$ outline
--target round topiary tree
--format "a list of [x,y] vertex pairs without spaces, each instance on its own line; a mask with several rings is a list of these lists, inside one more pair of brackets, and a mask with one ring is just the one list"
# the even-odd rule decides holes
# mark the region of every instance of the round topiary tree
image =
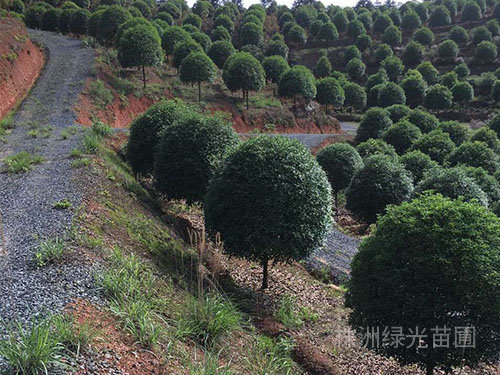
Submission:
[[418,139],[414,143],[411,149],[414,150],[418,150],[430,156],[430,158],[439,163],[443,164],[446,158],[454,151],[455,145],[447,133],[437,129],[423,135]]
[[318,38],[319,39],[325,41],[326,46],[328,46],[328,42],[334,41],[338,39],[339,38],[339,34],[336,27],[335,26],[332,22],[327,22],[321,26],[320,30],[317,36]]
[[382,135],[382,139],[389,144],[393,146],[398,154],[401,155],[405,153],[422,134],[419,128],[414,125],[406,120],[401,120],[388,128]]
[[401,86],[404,91],[406,99],[406,103],[412,107],[423,104],[425,98],[425,94],[427,89],[427,85],[425,81],[421,78],[414,75],[403,78],[401,82]]
[[388,45],[384,43],[383,43],[379,45],[375,51],[375,55],[376,61],[380,63],[382,62],[389,57],[393,56],[393,52],[392,48]]
[[115,40],[115,36],[121,24],[125,22],[130,16],[128,12],[122,7],[118,5],[112,5],[105,9],[100,18],[99,27],[99,38],[104,41],[105,44],[109,46]]
[[367,34],[362,34],[362,35],[357,36],[355,44],[357,48],[361,51],[365,51],[370,49],[372,46],[373,42],[371,37]]
[[389,144],[380,138],[378,139],[371,138],[366,141],[360,143],[356,146],[356,150],[357,150],[362,159],[366,159],[374,155],[379,154],[385,155],[397,160],[397,154],[393,146]]
[[[67,33],[70,31],[69,28],[70,22],[74,13],[75,13],[77,9],[71,7],[63,10],[59,15],[58,24],[58,28],[61,33]],[[102,38],[100,35],[100,39],[102,40]],[[102,19],[102,14],[101,17]]]
[[355,40],[357,37],[361,35],[366,34],[366,30],[363,24],[363,23],[358,20],[354,20],[350,21],[347,27],[346,35]]
[[367,96],[366,92],[363,87],[353,82],[348,82],[343,86],[345,97],[344,105],[348,107],[352,107],[359,110],[363,109],[367,103]]
[[462,166],[461,168],[465,171],[466,175],[474,180],[474,181],[483,191],[486,195],[488,199],[488,205],[490,206],[494,203],[500,200],[500,184],[495,177],[489,174],[482,168],[472,167],[468,167]]
[[258,45],[262,43],[264,35],[263,34],[262,26],[251,22],[243,25],[239,32],[240,41],[241,45]]
[[[400,327],[403,336],[398,345],[376,345],[373,340],[368,340],[367,346],[386,356],[397,359],[403,364],[416,364],[425,369],[428,375],[432,375],[436,366],[445,370],[462,365],[464,358],[466,364],[473,366],[479,362],[494,357],[499,350],[499,342],[495,338],[500,330],[498,316],[500,308],[490,301],[499,301],[498,274],[490,271],[500,267],[500,220],[485,208],[473,203],[451,200],[438,195],[425,195],[408,203],[390,207],[385,215],[378,220],[376,232],[362,243],[352,262],[351,279],[346,297],[346,306],[353,310],[349,318],[350,325],[360,333],[368,334],[366,327]],[[463,356],[465,342],[452,332],[469,334],[473,326],[475,330],[475,347],[466,349],[469,355]],[[449,327],[444,331],[451,343],[445,347],[435,347],[433,340],[438,332],[436,327]],[[419,327],[420,343],[415,343],[414,338],[406,334],[415,333],[415,327]]]
[[385,31],[382,39],[383,43],[385,43],[393,47],[398,45],[401,44],[402,38],[402,34],[398,26],[393,25],[388,27],[387,27]]
[[163,129],[157,148],[154,165],[154,171],[155,183],[159,191],[166,193],[169,198],[176,199],[186,199],[189,203],[203,200],[205,196],[209,182],[221,164],[223,159],[231,149],[235,148],[239,140],[230,123],[217,116],[205,116],[195,113],[186,116]]
[[177,44],[182,43],[189,41],[193,41],[189,33],[180,27],[176,26],[172,26],[167,28],[162,35],[162,46],[167,56],[173,54],[174,49]]
[[268,287],[268,260],[282,261],[299,260],[307,256],[321,245],[330,227],[331,208],[331,189],[325,173],[305,147],[298,142],[284,137],[274,137],[260,136],[243,143],[230,155],[219,172],[211,182],[206,196],[204,208],[206,226],[213,232],[219,232],[224,242],[224,250],[231,255],[261,262],[263,269],[263,289]]
[[115,35],[115,44],[118,45],[121,38],[125,33],[125,32],[134,27],[141,25],[147,26],[148,27],[152,25],[149,21],[142,17],[131,17],[126,21],[119,26],[118,30]]
[[345,68],[345,70],[349,76],[351,80],[360,80],[364,75],[366,70],[366,66],[361,60],[357,58],[352,58],[347,64]]
[[305,100],[310,100],[315,97],[317,92],[315,83],[315,79],[311,71],[307,67],[300,65],[294,66],[286,72],[284,74],[279,84],[278,91],[280,96],[293,98],[293,104],[295,110],[296,106],[296,100],[297,96],[302,96]]
[[378,94],[378,107],[387,107],[396,104],[406,104],[406,97],[403,89],[397,84],[393,82],[386,82],[381,88]]
[[491,63],[496,59],[497,55],[497,48],[495,44],[491,42],[487,41],[483,41],[477,45],[475,53],[475,56],[478,61],[482,63]]
[[386,71],[382,68],[375,74],[373,74],[368,77],[366,84],[366,89],[369,90],[373,87],[377,85],[386,83],[388,81],[388,77]]
[[208,51],[208,55],[216,65],[218,68],[222,69],[224,65],[228,58],[236,52],[235,48],[230,41],[224,40],[215,41],[211,46]]
[[328,113],[328,105],[332,105],[335,109],[335,106],[342,106],[344,102],[345,98],[344,91],[343,89],[337,80],[331,77],[327,77],[317,81],[317,88],[316,101],[321,104],[325,105],[326,112]]
[[234,24],[230,16],[223,14],[217,16],[214,20],[213,28],[215,29],[216,28],[220,26],[224,27],[231,34],[234,30]]
[[439,119],[435,116],[423,110],[419,109],[415,109],[409,114],[407,119],[413,124],[417,126],[423,133],[427,133],[437,128],[439,124]]
[[408,171],[412,174],[414,184],[418,184],[421,180],[425,173],[430,170],[438,167],[438,164],[434,161],[427,155],[417,150],[413,150],[415,151],[410,151],[401,156],[400,161],[403,165],[407,171]]
[[474,1],[467,1],[469,2],[465,3],[462,9],[461,18],[462,22],[467,22],[480,20],[482,16],[482,14],[481,10],[478,4]]
[[474,167],[480,167],[486,170],[487,172],[492,174],[496,172],[499,167],[499,161],[498,157],[495,153],[486,143],[478,141],[469,141],[463,143],[452,152],[451,152],[447,158],[447,162],[452,166],[456,166],[462,164]]
[[300,26],[296,24],[295,25],[291,27],[289,31],[286,34],[286,40],[291,43],[300,44],[305,43],[306,39],[306,34],[304,29]]
[[410,175],[399,162],[388,156],[377,154],[366,159],[363,167],[356,171],[346,191],[346,208],[362,219],[370,223],[375,222],[378,214],[382,214],[388,205],[393,204],[400,204],[409,199],[413,191],[413,184]]
[[58,8],[54,8],[47,10],[43,15],[40,22],[40,27],[42,30],[51,31],[57,31],[58,29],[58,21],[60,16],[62,12],[62,10]]
[[356,58],[361,60],[362,59],[362,55],[359,49],[355,45],[351,45],[344,50],[343,61],[344,59],[344,64],[346,64],[353,59]]
[[468,64],[462,63],[455,67],[455,71],[457,74],[458,79],[462,79],[461,80],[468,77],[470,73],[470,70],[467,65]]
[[322,149],[318,152],[316,157],[318,162],[325,172],[331,185],[335,199],[335,206],[338,207],[338,193],[348,187],[349,184],[355,172],[363,166],[363,161],[356,149],[347,143],[334,143]]
[[428,88],[426,92],[426,97],[424,103],[425,107],[429,109],[434,109],[438,110],[447,109],[451,107],[453,97],[451,91],[447,87],[440,84],[436,84]]
[[86,33],[87,23],[91,13],[86,9],[81,9],[77,10],[73,13],[69,24],[69,28],[72,33],[78,35],[82,35]]
[[278,55],[273,56],[268,56],[263,60],[262,65],[266,75],[266,79],[270,81],[274,84],[273,89],[273,96],[276,96],[276,86],[280,81],[283,75],[289,68],[287,61],[283,57]]
[[409,34],[413,33],[416,30],[421,26],[421,20],[417,13],[413,11],[409,11],[404,14],[404,15],[402,19],[401,28],[404,31]]
[[451,90],[453,97],[453,101],[457,103],[462,104],[468,103],[474,99],[474,90],[472,86],[472,85],[467,82],[463,81],[458,81],[451,89]]
[[453,199],[461,198],[467,201],[475,200],[480,204],[487,207],[488,199],[486,194],[473,179],[466,174],[465,169],[461,167],[459,168],[434,168],[425,173],[420,183],[416,186],[415,191],[417,193],[422,193],[430,190],[434,192]]
[[386,58],[386,59],[382,61],[381,66],[386,71],[388,76],[391,81],[397,81],[401,75],[404,69],[404,66],[401,60],[396,56],[391,56]]
[[314,75],[318,78],[328,77],[331,74],[332,68],[331,64],[329,60],[326,56],[321,56],[318,60],[318,61],[314,69]]
[[468,126],[460,123],[456,121],[446,121],[439,124],[438,128],[449,135],[454,144],[458,146],[470,138],[470,132]]
[[289,58],[288,57],[289,48],[288,47],[284,42],[280,40],[281,41],[273,41],[269,42],[266,48],[265,55],[268,56],[274,56],[276,55],[281,56],[285,59]]
[[394,124],[396,122],[411,114],[412,111],[408,106],[400,104],[396,104],[385,108],[388,112],[390,117]]
[[458,81],[458,77],[457,73],[453,70],[442,75],[441,78],[440,83],[445,86],[451,89],[457,82]]
[[[349,20],[346,15],[344,11],[341,10],[336,12],[334,16],[333,15],[332,20],[336,27],[339,32],[345,32],[349,23]],[[500,15],[499,18],[500,20]]]
[[433,32],[428,28],[426,27],[422,27],[418,29],[417,29],[414,34],[413,36],[414,40],[423,45],[427,46],[431,45],[434,40],[434,36]]
[[359,143],[367,140],[370,138],[379,138],[385,130],[389,128],[392,124],[388,111],[382,108],[373,107],[369,109],[365,112],[359,125],[358,131],[356,137],[356,142]]
[[387,13],[383,13],[376,17],[374,21],[373,26],[373,31],[374,31],[381,34],[384,33],[387,28],[393,25],[393,22],[389,15],[385,14]]
[[500,142],[498,137],[495,131],[486,126],[485,126],[478,129],[473,132],[470,138],[471,141],[478,141],[483,142],[497,154],[500,152]]
[[163,55],[161,44],[161,39],[156,29],[151,25],[139,25],[127,30],[118,43],[118,60],[123,67],[141,67],[142,69],[143,87],[146,88],[146,78],[145,67],[160,65],[162,61]]
[[413,41],[412,41],[408,43],[403,52],[402,59],[405,65],[414,66],[418,64],[422,59],[424,55],[424,49],[420,43]]
[[473,28],[472,35],[472,43],[476,45],[483,41],[492,41],[492,35],[490,31],[484,26],[481,26],[474,29]]
[[177,120],[191,113],[193,110],[180,100],[171,100],[167,101],[163,100],[151,106],[151,107],[143,114],[133,121],[130,127],[130,134],[127,146],[127,159],[136,175],[146,175],[153,172],[154,158],[154,151],[158,142],[160,131],[171,125]]
[[449,39],[444,41],[439,45],[438,51],[438,55],[441,61],[449,63],[453,63],[456,59],[458,55],[459,51],[459,48],[457,44],[452,40]]
[[438,83],[439,79],[439,73],[435,67],[430,62],[426,61],[421,63],[417,66],[417,69],[421,74],[423,78],[429,86]]
[[190,37],[188,40],[180,42],[176,44],[173,50],[172,59],[172,66],[179,69],[183,61],[190,53],[195,52],[199,52],[203,53],[203,48],[196,42]]
[[433,27],[446,26],[451,24],[451,16],[449,11],[445,6],[441,5],[435,7],[429,18],[429,26]]
[[466,44],[469,40],[469,35],[467,31],[462,27],[457,25],[453,27],[450,31],[449,35],[449,39],[454,41],[458,44]]
[[216,41],[223,40],[231,41],[232,39],[231,35],[227,29],[222,26],[217,26],[217,27],[213,29],[211,33],[211,37],[214,42]]
[[249,107],[249,91],[259,91],[265,84],[265,73],[259,61],[249,53],[243,52],[238,52],[227,59],[223,69],[223,78],[226,85],[231,91],[241,90],[246,98],[247,110]]
[[189,83],[198,83],[198,93],[199,101],[201,101],[201,82],[212,82],[216,76],[216,66],[208,56],[203,52],[192,52],[185,58],[183,60],[180,67],[180,77],[181,81]]

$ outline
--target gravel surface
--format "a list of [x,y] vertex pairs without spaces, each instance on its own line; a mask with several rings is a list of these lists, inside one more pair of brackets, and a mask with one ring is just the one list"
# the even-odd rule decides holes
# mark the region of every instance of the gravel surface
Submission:
[[[6,156],[25,151],[43,156],[44,162],[26,173],[14,174],[0,173],[0,209],[6,246],[0,245],[0,320],[14,319],[24,322],[39,314],[56,312],[73,299],[79,297],[97,298],[91,290],[92,270],[75,260],[66,260],[59,264],[48,265],[38,268],[34,265],[33,256],[40,241],[60,236],[67,238],[72,225],[72,220],[82,201],[83,186],[78,186],[76,179],[77,169],[71,169],[70,151],[80,145],[80,134],[74,134],[64,141],[61,135],[62,130],[75,124],[76,117],[72,108],[86,79],[90,76],[94,58],[93,50],[85,48],[80,41],[50,32],[30,31],[31,37],[45,45],[50,55],[47,64],[38,81],[14,117],[15,128],[4,143],[0,143],[0,170],[4,170],[3,160]],[[67,198],[72,204],[72,209],[58,210],[53,208],[54,202]],[[48,136],[34,138],[27,133],[34,129],[48,132]]]

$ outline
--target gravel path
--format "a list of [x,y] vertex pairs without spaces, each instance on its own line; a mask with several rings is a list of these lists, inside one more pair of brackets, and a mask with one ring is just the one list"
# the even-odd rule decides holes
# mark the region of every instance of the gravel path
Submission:
[[[80,41],[49,32],[30,31],[31,37],[43,43],[50,52],[48,62],[37,83],[21,106],[14,118],[15,129],[7,138],[6,143],[0,143],[0,170],[4,169],[3,158],[24,151],[44,156],[44,163],[34,166],[30,172],[18,174],[0,173],[0,208],[5,244],[0,246],[0,319],[27,321],[37,314],[58,311],[75,297],[91,297],[92,272],[77,261],[70,261],[38,268],[33,264],[33,256],[40,241],[58,236],[68,236],[76,210],[81,205],[83,188],[75,180],[77,170],[71,168],[70,151],[80,145],[80,135],[76,134],[65,140],[61,137],[61,131],[75,124],[76,117],[72,109],[85,80],[90,76],[94,58],[93,50],[84,48]],[[54,202],[67,198],[73,204],[70,210],[57,210],[53,208]],[[46,132],[46,136],[32,137],[27,133],[31,130]]]

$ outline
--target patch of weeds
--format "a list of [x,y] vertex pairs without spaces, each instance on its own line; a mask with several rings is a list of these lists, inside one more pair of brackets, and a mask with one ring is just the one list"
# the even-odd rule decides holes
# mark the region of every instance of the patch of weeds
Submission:
[[91,130],[93,129],[88,129],[85,133],[82,140],[83,149],[85,153],[90,154],[96,154],[99,149],[101,142],[102,138],[98,135]]
[[314,323],[318,321],[319,317],[320,316],[316,313],[310,308],[306,306],[301,306],[299,310],[299,313],[301,317],[305,322],[309,322]]
[[60,134],[62,139],[65,140],[69,138],[71,134],[70,135],[69,131],[65,130],[62,130]]
[[133,82],[129,81],[128,79],[124,79],[119,77],[116,77],[110,81],[110,85],[121,95],[126,97],[127,96],[136,92],[137,91],[137,87],[135,86]]
[[26,134],[30,137],[33,138],[38,138],[40,136],[40,132],[36,129],[33,129],[28,131],[27,132]]
[[68,209],[72,207],[72,203],[66,198],[63,199],[55,202],[54,202],[52,206],[54,209],[63,210]]
[[8,113],[7,114],[4,118],[0,120],[0,135],[2,135],[6,133],[9,130],[13,128],[13,119],[15,111],[13,110]]
[[277,311],[275,313],[275,318],[289,329],[299,328],[305,323],[301,317],[296,311],[296,299],[292,296],[286,295],[282,297],[279,303]]
[[99,334],[98,330],[87,323],[86,322],[82,324],[74,321],[74,318],[68,315],[58,315],[53,318],[53,326],[59,341],[67,350],[77,355],[78,356],[82,350],[87,349]]
[[105,107],[113,102],[113,95],[111,91],[105,86],[104,82],[98,79],[98,80],[94,81],[89,84],[89,93],[95,105],[99,107]]
[[230,301],[218,295],[213,294],[209,294],[199,301],[194,299],[189,305],[189,308],[184,317],[180,319],[178,327],[178,335],[182,338],[188,338],[192,339],[206,347],[212,347],[220,341],[223,337],[240,328],[242,321],[242,317],[240,313]]
[[99,136],[103,137],[107,137],[113,134],[113,130],[110,125],[107,124],[99,120],[94,121],[91,128],[94,133]]
[[80,158],[83,154],[83,153],[80,149],[74,148],[70,153],[70,157],[73,158]]
[[78,158],[80,159],[73,160],[71,163],[71,168],[75,168],[76,169],[80,168],[87,167],[90,165],[91,161],[89,158]]
[[73,125],[69,127],[68,126],[67,130],[71,135],[75,135],[76,134],[82,129],[83,129],[82,127],[75,125]]
[[41,267],[47,264],[52,263],[59,261],[62,258],[65,248],[64,240],[59,237],[55,237],[57,238],[45,240],[40,243],[35,254],[34,259],[35,262],[38,267]]
[[230,368],[228,364],[223,365],[219,365],[219,354],[213,354],[208,351],[204,353],[204,357],[203,361],[196,361],[196,363],[189,363],[189,375],[232,375],[233,373]]
[[276,342],[272,339],[268,337],[263,336],[261,337],[257,337],[244,359],[245,363],[245,368],[252,374],[281,375],[301,374],[291,357],[291,350],[293,349],[293,345],[290,340],[283,338],[278,339]]
[[6,166],[6,171],[9,173],[23,173],[27,172],[31,170],[33,165],[39,164],[43,162],[44,158],[40,155],[30,153],[26,151],[23,151],[16,154],[9,156],[4,159],[4,162]]
[[35,375],[48,374],[50,369],[54,367],[64,367],[65,365],[60,354],[63,349],[63,347],[52,330],[52,323],[50,319],[45,319],[38,321],[34,321],[31,328],[27,329],[19,322],[8,327],[6,332],[7,338],[4,340],[0,340],[0,356],[4,358],[6,362],[14,374],[31,375]]

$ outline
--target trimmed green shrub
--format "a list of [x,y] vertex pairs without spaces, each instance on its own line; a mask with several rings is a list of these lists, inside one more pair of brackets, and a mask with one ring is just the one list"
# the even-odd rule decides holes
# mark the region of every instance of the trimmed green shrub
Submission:
[[357,84],[352,82],[348,82],[343,86],[345,97],[344,105],[349,107],[353,107],[360,110],[366,106],[367,102],[367,96],[366,92],[363,87]]
[[462,81],[458,81],[451,89],[451,91],[453,96],[453,100],[454,102],[462,104],[467,103],[473,100],[474,98],[474,90],[472,86],[468,82]]
[[451,24],[451,18],[449,10],[444,6],[440,5],[435,7],[431,14],[429,18],[429,26],[433,27],[446,26]]
[[484,26],[481,26],[474,29],[473,28],[472,35],[472,41],[474,45],[476,45],[483,41],[492,41],[492,35],[490,31]]
[[451,166],[455,166],[463,164],[474,167],[480,167],[492,174],[498,169],[499,165],[498,157],[493,150],[490,149],[486,143],[478,141],[468,141],[463,143],[459,146],[448,156],[447,161]]
[[438,164],[434,161],[427,155],[418,150],[414,150],[406,153],[400,157],[400,162],[402,163],[406,170],[410,172],[413,178],[414,184],[418,184],[421,180],[425,173],[430,170],[438,167]]
[[316,100],[321,104],[325,105],[327,110],[330,104],[334,107],[338,107],[344,104],[345,97],[343,89],[336,79],[331,77],[327,77],[317,81],[317,89]]
[[447,109],[451,107],[453,97],[451,91],[447,87],[440,84],[436,84],[428,88],[426,92],[426,97],[424,103],[425,107],[429,109],[435,109],[439,110],[443,109]]
[[410,108],[408,106],[400,104],[396,104],[385,108],[388,112],[390,117],[393,122],[394,123],[399,122],[398,121],[407,116],[412,112]]
[[236,52],[235,48],[230,41],[224,40],[220,40],[214,42],[210,47],[208,51],[208,55],[216,65],[218,68],[222,69],[224,65],[228,58]]
[[398,26],[393,25],[388,27],[387,27],[384,33],[382,40],[382,42],[394,47],[400,44],[401,44],[402,38],[402,34]]
[[357,58],[352,58],[347,64],[345,68],[345,70],[349,76],[351,80],[358,80],[364,76],[366,68],[366,66],[361,60]]
[[418,42],[412,41],[407,44],[407,45],[404,50],[402,57],[404,64],[408,65],[413,66],[419,63],[422,59],[424,55],[424,48]]
[[470,138],[471,141],[478,141],[483,142],[496,153],[500,153],[500,142],[498,137],[495,131],[488,127],[485,126],[478,129],[473,132]]
[[378,94],[378,107],[386,107],[390,106],[394,104],[406,104],[406,99],[404,91],[400,86],[393,82],[386,82],[381,88]]
[[176,44],[173,50],[172,57],[172,64],[175,68],[179,68],[183,61],[190,53],[195,52],[203,52],[203,48],[196,42],[190,38],[190,39]]
[[428,85],[432,85],[437,83],[439,80],[439,73],[435,67],[430,62],[426,61],[425,61],[418,65],[416,69],[420,72],[423,78],[427,83]]
[[355,40],[358,36],[365,34],[366,34],[366,30],[363,24],[363,23],[358,20],[353,20],[348,23],[346,34],[351,38]]
[[99,38],[103,40],[107,45],[111,44],[115,40],[115,36],[118,30],[120,25],[126,21],[130,16],[125,9],[120,6],[116,5],[112,5],[105,9],[100,18],[99,27]]
[[463,79],[468,77],[470,73],[470,70],[467,65],[468,64],[462,63],[455,67],[455,72],[456,72],[459,79]]
[[382,135],[382,139],[389,144],[393,146],[398,154],[401,155],[405,153],[422,134],[419,128],[414,125],[407,120],[401,120],[387,129]]
[[420,109],[414,109],[408,117],[408,120],[413,124],[417,126],[423,133],[427,133],[437,128],[439,124],[438,118],[430,113]]
[[314,74],[317,78],[321,78],[329,76],[331,74],[332,68],[331,64],[329,60],[326,56],[321,56],[318,61],[314,69]]
[[438,129],[441,130],[449,135],[454,144],[458,146],[470,138],[470,132],[468,126],[464,124],[460,123],[456,121],[447,121],[439,123]]
[[414,143],[411,150],[418,150],[428,155],[435,161],[442,164],[448,156],[452,153],[455,148],[455,145],[447,133],[437,129],[425,134],[424,134],[418,139]]
[[482,41],[484,42],[479,43],[476,48],[475,55],[478,60],[483,63],[491,63],[496,59],[497,55],[497,48],[495,44],[491,42],[487,41]]
[[401,60],[396,56],[391,56],[386,58],[386,59],[382,61],[381,66],[387,73],[389,79],[393,81],[397,81],[404,70],[404,66]]
[[367,140],[370,138],[379,138],[385,130],[389,128],[392,124],[388,111],[382,108],[373,107],[368,109],[364,114],[360,123],[356,137],[356,142],[359,143]]
[[180,78],[182,82],[193,83],[198,83],[198,100],[201,101],[201,82],[212,82],[216,76],[216,66],[208,56],[203,52],[191,52],[182,62],[180,68]]
[[459,52],[459,48],[457,44],[452,40],[449,39],[444,41],[439,45],[438,51],[439,59],[445,62],[452,63],[456,60],[457,57]]
[[434,39],[434,35],[432,31],[428,28],[426,27],[422,27],[418,29],[417,29],[414,34],[413,36],[414,40],[425,46],[431,45]]
[[453,70],[454,71],[450,71],[442,75],[441,78],[440,83],[445,86],[451,89],[457,82],[458,81],[458,77],[457,73]]
[[467,31],[462,27],[457,25],[453,27],[450,31],[449,35],[449,39],[450,39],[454,41],[458,44],[466,44],[469,40],[469,35]]
[[355,44],[361,52],[369,49],[371,48],[373,43],[371,37],[367,34],[362,34],[357,37]]
[[375,52],[375,57],[377,61],[377,62],[381,63],[382,62],[389,57],[393,56],[393,51],[391,47],[389,45],[382,43],[377,48]]
[[360,51],[356,46],[352,45],[351,45],[344,50],[344,57],[343,55],[344,64],[346,64],[353,59],[356,58],[360,60],[362,59],[362,55]]
[[482,15],[481,10],[478,4],[474,1],[469,1],[467,2],[466,2],[462,9],[461,19],[463,23],[464,22],[476,21],[480,19],[481,19]]

